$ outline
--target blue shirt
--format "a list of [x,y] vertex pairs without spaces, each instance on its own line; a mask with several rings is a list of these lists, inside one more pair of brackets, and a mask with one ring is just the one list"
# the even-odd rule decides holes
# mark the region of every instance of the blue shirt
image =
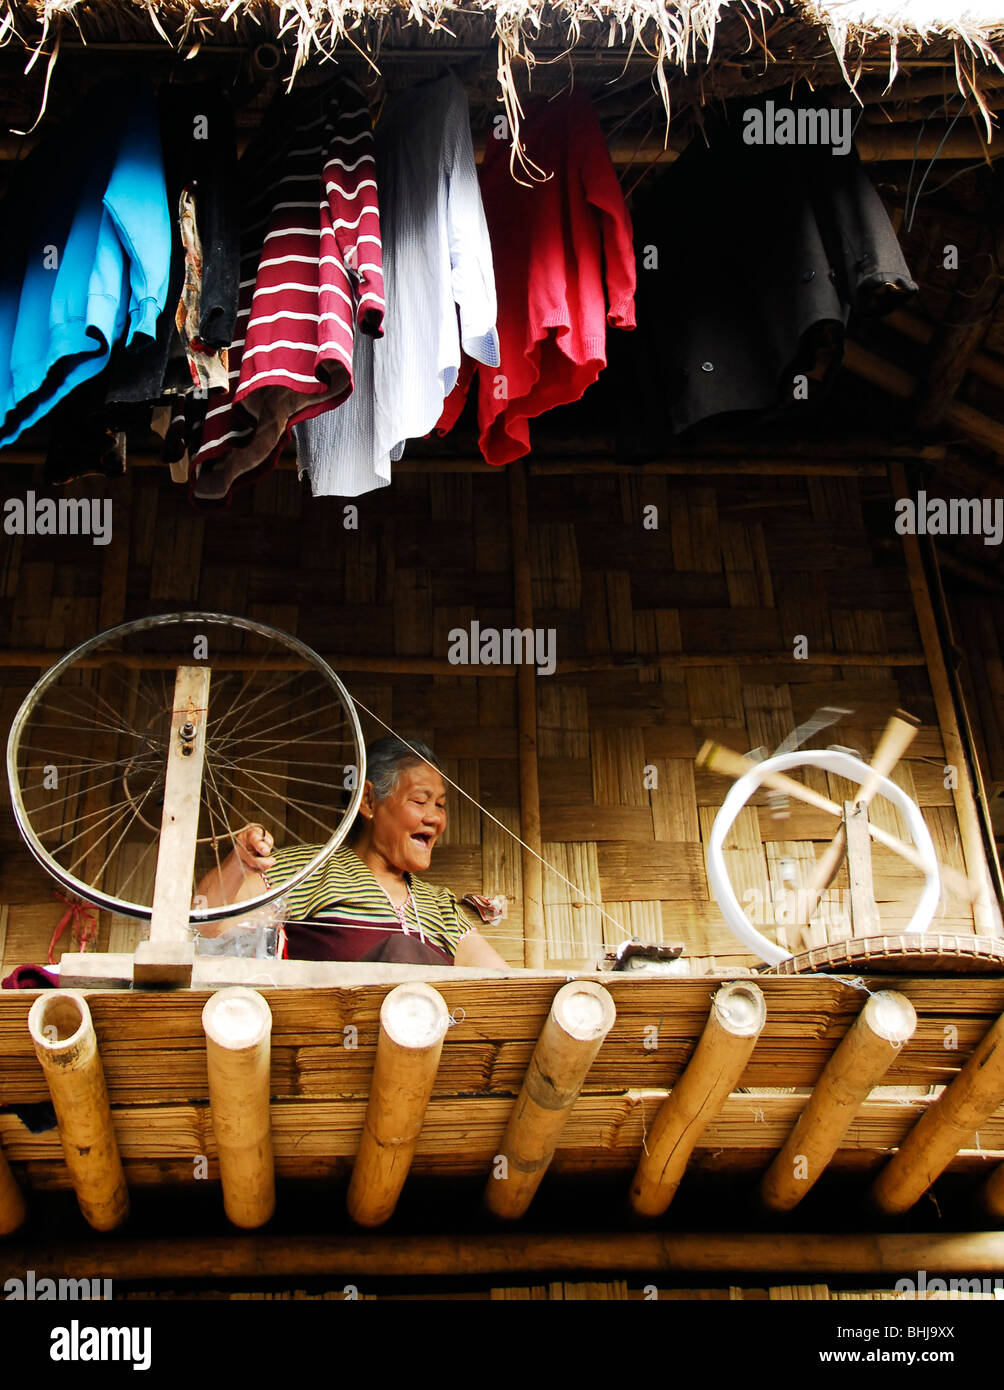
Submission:
[[24,210],[29,222],[22,256],[6,263],[0,294],[0,445],[12,442],[73,389],[102,370],[117,340],[138,349],[153,339],[158,317],[166,307],[172,235],[158,125],[151,92],[144,90],[123,107],[124,119],[113,124],[108,118],[88,125],[86,142],[71,136],[63,150],[37,163],[26,186],[40,194],[43,206]]

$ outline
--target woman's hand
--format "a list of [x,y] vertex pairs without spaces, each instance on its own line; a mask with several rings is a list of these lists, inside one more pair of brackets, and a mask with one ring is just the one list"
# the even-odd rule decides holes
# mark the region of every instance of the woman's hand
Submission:
[[259,824],[251,823],[243,827],[234,837],[234,852],[242,864],[256,872],[263,873],[275,866],[275,858],[271,857],[274,846],[273,836]]
[[[275,866],[273,837],[259,824],[252,823],[244,826],[233,836],[231,852],[222,863],[205,874],[197,886],[196,896],[202,899],[202,905],[216,907],[254,896],[263,891],[256,876],[263,875]],[[207,924],[202,934],[210,935],[215,934]]]

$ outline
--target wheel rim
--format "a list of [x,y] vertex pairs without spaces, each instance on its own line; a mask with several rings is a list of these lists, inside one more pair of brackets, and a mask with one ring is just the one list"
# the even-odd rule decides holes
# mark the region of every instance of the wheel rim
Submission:
[[[228,855],[234,832],[247,821],[266,824],[278,844],[316,844],[317,852],[283,884],[225,906],[191,908],[190,922],[196,925],[254,911],[291,891],[322,865],[346,838],[360,804],[365,776],[365,749],[355,705],[333,669],[303,642],[266,624],[217,612],[159,614],[107,629],[71,651],[39,678],[17,712],[7,742],[7,766],[12,808],[19,832],[36,861],[68,891],[113,914],[149,921],[159,827],[157,759],[166,763],[175,664],[208,665],[211,676],[195,880]],[[192,657],[194,637],[205,636],[211,655]]]

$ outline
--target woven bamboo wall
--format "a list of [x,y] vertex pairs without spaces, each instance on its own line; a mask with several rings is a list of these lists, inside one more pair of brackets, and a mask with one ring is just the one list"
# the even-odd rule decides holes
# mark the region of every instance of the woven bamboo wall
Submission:
[[[887,716],[902,705],[924,723],[896,779],[919,803],[944,861],[962,869],[955,815],[944,781],[942,748],[903,564],[888,547],[893,514],[882,480],[722,477],[704,481],[625,474],[532,473],[528,483],[535,625],[554,630],[559,671],[536,679],[544,857],[604,908],[607,918],[549,870],[543,876],[548,963],[582,963],[629,935],[685,944],[688,953],[744,963],[708,893],[703,847],[729,782],[694,771],[694,754],[708,735],[739,749],[773,748],[820,705],[839,705],[854,712],[822,739],[870,753]],[[192,607],[246,614],[293,632],[338,666],[340,657],[446,658],[451,628],[515,626],[506,473],[399,472],[391,489],[359,499],[359,530],[344,529],[342,501],[307,497],[289,469],[263,479],[222,515],[197,516],[160,469],[135,468],[127,479],[103,485],[116,500],[113,541],[97,548],[86,538],[4,537],[0,581],[0,645],[62,651],[107,625],[153,612]],[[446,666],[438,675],[346,673],[349,690],[402,734],[427,739],[453,777],[506,826],[519,829],[516,693],[510,674],[458,677]],[[457,890],[503,892],[510,898],[510,916],[491,937],[512,962],[523,961],[520,849],[497,825],[453,793],[449,831],[434,854],[432,878]],[[737,891],[768,895],[784,857],[806,864],[835,829],[827,815],[794,804],[777,820],[764,797],[742,813],[729,839],[728,858]],[[20,962],[42,960],[62,906],[21,845],[7,808],[0,827],[0,952],[5,972]],[[884,922],[901,923],[910,915],[920,885],[909,865],[876,848],[874,882]],[[9,665],[0,669],[0,713],[5,730],[37,672]],[[945,901],[944,930],[972,931],[972,918],[964,903]],[[7,495],[42,486],[27,467],[6,468]],[[105,922],[101,947],[127,950],[132,928]],[[897,811],[879,801],[873,817],[893,833],[906,834]],[[840,801],[839,779],[811,772],[807,780]],[[799,635],[808,643],[808,661],[792,657]],[[825,911],[838,916],[841,878]],[[364,718],[367,737],[383,732]],[[680,663],[652,667],[659,655]]]

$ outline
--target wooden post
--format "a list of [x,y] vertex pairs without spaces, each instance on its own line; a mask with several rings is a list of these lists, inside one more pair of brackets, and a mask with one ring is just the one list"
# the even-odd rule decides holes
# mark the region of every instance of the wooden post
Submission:
[[387,1220],[393,1211],[408,1173],[434,1083],[449,1018],[447,1007],[441,995],[431,986],[419,982],[399,985],[385,996],[380,1011],[380,1032],[367,1112],[348,1191],[348,1210],[354,1221],[365,1226],[375,1226]]
[[739,981],[723,985],[715,995],[707,1024],[682,1076],[659,1110],[646,1141],[631,1188],[631,1204],[639,1214],[653,1216],[662,1214],[672,1201],[698,1139],[741,1078],[766,1019],[766,1007],[762,992],[753,982]]
[[84,995],[76,991],[58,990],[39,995],[28,1014],[28,1028],[47,1083],[57,1119],[65,1159],[83,1216],[94,1229],[105,1231],[119,1226],[129,1214],[129,1198],[112,1121],[109,1099],[91,1016]]
[[[880,777],[888,777],[915,737],[920,721],[903,711],[897,711],[888,721],[871,760],[872,775],[860,788],[855,804],[868,806],[877,794]],[[818,860],[803,891],[799,894],[800,914],[797,919],[801,923],[807,922],[815,910],[821,894],[830,884],[838,869],[846,849],[846,832],[843,821],[833,840]]]
[[[545,968],[547,962],[543,895],[542,854],[541,822],[537,745],[536,674],[533,663],[523,663],[516,669],[521,838],[530,849],[521,849],[522,913],[525,967],[533,969]],[[516,625],[521,629],[533,629],[534,623],[530,558],[526,471],[523,462],[515,462],[509,469],[511,535]]]
[[511,1220],[524,1215],[552,1159],[562,1131],[591,1065],[617,1016],[613,1000],[603,985],[587,981],[568,982],[556,993],[550,1012],[539,1036],[518,1097],[514,1105],[487,1183],[486,1199],[489,1209],[496,1215]]
[[846,841],[850,895],[851,932],[854,937],[865,937],[877,934],[880,924],[874,891],[867,807],[863,803],[848,801],[843,804],[844,828]]
[[23,1194],[12,1172],[2,1149],[0,1149],[0,1236],[8,1235],[18,1229],[27,1218],[27,1205]]
[[760,1193],[767,1206],[775,1210],[790,1210],[802,1199],[823,1172],[872,1087],[877,1084],[915,1030],[917,1019],[912,1003],[903,995],[892,991],[878,991],[871,996],[823,1070],[796,1125],[762,1180]]
[[201,1017],[206,1039],[210,1106],[219,1159],[225,1213],[232,1223],[247,1230],[259,1227],[270,1219],[275,1209],[274,1163],[270,1109],[270,1038],[272,1015],[264,996],[251,988],[231,987],[219,990],[206,1002]]
[[[966,754],[960,731],[935,615],[928,588],[918,539],[915,535],[903,534],[902,539],[914,605],[943,741],[946,765],[954,767],[957,773],[952,790],[967,874],[978,887],[978,895],[973,906],[976,931],[997,932],[999,915],[993,903],[989,872]],[[890,478],[897,501],[912,499],[904,465],[894,461],[889,466]]]
[[152,908],[150,940],[137,947],[133,980],[138,984],[190,985],[195,954],[189,927],[208,712],[210,667],[178,667],[175,684],[159,850]]
[[911,1208],[940,1174],[963,1145],[1004,1100],[1004,1018],[1002,1014],[979,1043],[959,1073],[908,1133],[903,1143],[878,1176],[872,1188],[872,1199],[882,1212],[901,1213]]

